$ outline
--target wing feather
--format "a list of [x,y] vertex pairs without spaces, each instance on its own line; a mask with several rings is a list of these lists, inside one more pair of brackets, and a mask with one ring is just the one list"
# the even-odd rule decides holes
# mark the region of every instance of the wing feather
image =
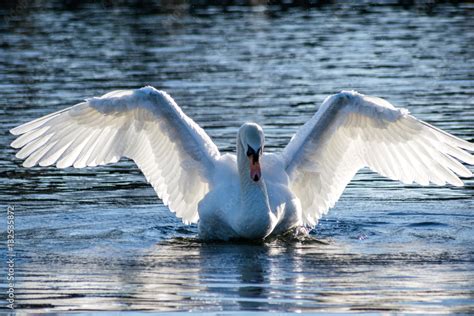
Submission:
[[417,183],[425,186],[431,183],[442,185],[448,183],[455,186],[464,185],[459,177],[471,177],[473,173],[460,162],[474,165],[474,156],[465,150],[474,151],[474,144],[456,137],[414,117],[406,110],[395,107],[385,100],[356,93],[343,91],[326,99],[317,113],[300,129],[287,146],[282,154],[290,180],[291,189],[301,201],[305,225],[314,226],[320,217],[333,207],[347,185],[360,168],[366,167],[386,177],[406,183]]
[[207,192],[213,175],[215,164],[221,154],[208,136],[196,123],[186,116],[170,96],[151,87],[146,87],[141,89],[133,90],[113,91],[103,96],[89,99],[72,107],[50,114],[12,129],[11,133],[19,136],[10,146],[20,149],[16,156],[21,159],[26,159],[22,165],[29,167],[36,165],[47,166],[55,164],[60,168],[73,166],[77,168],[100,165],[115,162],[124,157],[134,160],[163,202],[186,223],[198,221],[197,205]]

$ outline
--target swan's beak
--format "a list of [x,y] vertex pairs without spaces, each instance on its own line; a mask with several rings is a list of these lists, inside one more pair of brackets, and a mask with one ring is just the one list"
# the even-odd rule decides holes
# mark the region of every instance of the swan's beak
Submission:
[[250,165],[250,178],[256,182],[260,180],[261,178],[261,170],[259,162],[260,152],[261,154],[261,149],[255,150],[252,147],[248,146],[247,155]]
[[261,170],[260,165],[258,161],[254,162],[251,156],[250,159],[250,178],[256,182],[261,178]]

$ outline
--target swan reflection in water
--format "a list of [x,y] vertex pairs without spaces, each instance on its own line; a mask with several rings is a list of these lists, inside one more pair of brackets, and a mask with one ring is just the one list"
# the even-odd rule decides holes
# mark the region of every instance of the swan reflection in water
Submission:
[[[211,305],[218,309],[221,304],[225,302],[231,310],[269,310],[276,309],[283,304],[294,305],[296,301],[301,299],[300,294],[303,290],[303,270],[301,260],[303,255],[301,247],[288,245],[280,241],[274,241],[270,243],[259,243],[241,242],[225,243],[221,242],[211,243],[201,242],[197,240],[176,239],[168,242],[157,244],[132,264],[133,269],[128,269],[123,280],[126,284],[132,280],[143,280],[147,284],[136,289],[135,294],[140,298],[138,301],[147,302],[148,307],[155,309],[159,306],[166,310],[183,308],[187,309],[198,308],[203,305]],[[131,302],[136,305],[137,300],[134,298]]]
[[17,287],[24,291],[18,295],[19,307],[43,311],[89,310],[196,311],[240,311],[323,311],[344,312],[358,310],[416,311],[420,308],[437,312],[467,312],[465,304],[456,305],[448,304],[451,296],[467,300],[472,299],[465,290],[470,287],[474,276],[474,266],[465,262],[472,262],[472,254],[453,251],[413,251],[413,244],[394,244],[392,250],[385,249],[383,253],[367,253],[366,246],[358,248],[354,243],[315,241],[311,238],[301,241],[291,242],[280,240],[262,243],[207,243],[191,238],[178,238],[161,242],[145,249],[115,249],[111,252],[106,245],[101,247],[102,253],[96,248],[77,252],[38,254],[21,263],[18,273]]
[[[268,311],[316,311],[327,310],[343,312],[353,310],[369,310],[376,305],[378,310],[398,311],[411,309],[406,304],[423,304],[437,311],[453,311],[440,303],[456,288],[450,288],[449,282],[459,278],[455,269],[457,259],[455,254],[437,253],[422,254],[399,252],[379,254],[359,253],[349,245],[321,242],[310,238],[306,241],[292,242],[278,240],[267,243],[203,243],[196,240],[176,239],[155,245],[145,254],[124,268],[122,272],[124,287],[131,283],[137,284],[128,301],[130,308],[168,311],[173,310],[221,310],[225,305],[225,310]],[[437,276],[436,281],[431,277],[435,272]],[[380,293],[384,293],[384,299],[380,300]],[[438,265],[443,260],[446,265]],[[470,277],[474,276],[471,270]]]

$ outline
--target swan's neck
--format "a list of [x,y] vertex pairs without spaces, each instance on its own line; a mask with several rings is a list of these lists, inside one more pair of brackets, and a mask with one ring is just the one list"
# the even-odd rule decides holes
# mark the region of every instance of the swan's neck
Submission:
[[269,200],[263,174],[259,181],[253,181],[250,176],[250,163],[248,158],[245,153],[240,141],[238,139],[237,152],[237,159],[240,182],[240,192],[241,206],[239,212],[239,219],[245,222],[244,226],[248,231],[248,238],[261,238],[266,237],[266,231],[271,232],[272,221]]
[[250,177],[249,167],[245,168],[239,168],[240,185],[241,199],[242,205],[247,209],[252,209],[255,211],[260,210],[269,211],[268,195],[263,176],[258,182],[253,181]]

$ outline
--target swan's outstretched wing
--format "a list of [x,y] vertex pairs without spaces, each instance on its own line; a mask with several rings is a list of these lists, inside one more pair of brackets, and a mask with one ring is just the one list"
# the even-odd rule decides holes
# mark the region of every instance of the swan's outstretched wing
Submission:
[[88,99],[84,102],[58,112],[43,117],[12,129],[11,134],[20,135],[11,145],[15,148],[21,148],[16,156],[21,159],[26,159],[22,165],[29,168],[35,165],[46,166],[55,164],[60,168],[72,166],[77,168],[100,165],[116,162],[123,156],[134,160],[165,205],[186,223],[198,221],[197,204],[208,191],[209,181],[212,177],[215,162],[220,155],[218,149],[205,132],[183,112],[168,94],[150,87],[146,87],[138,90],[115,91],[100,97]]
[[464,183],[456,176],[469,177],[473,174],[458,161],[474,164],[474,157],[462,149],[474,150],[474,144],[458,138],[415,118],[404,109],[396,108],[383,99],[361,95],[355,92],[341,92],[326,99],[317,112],[295,135],[285,149],[283,154],[292,189],[302,203],[305,224],[312,225],[335,204],[347,185],[360,168],[367,167],[386,177],[406,183],[415,182],[422,185],[427,185],[431,182],[440,185],[447,183],[461,187]]

